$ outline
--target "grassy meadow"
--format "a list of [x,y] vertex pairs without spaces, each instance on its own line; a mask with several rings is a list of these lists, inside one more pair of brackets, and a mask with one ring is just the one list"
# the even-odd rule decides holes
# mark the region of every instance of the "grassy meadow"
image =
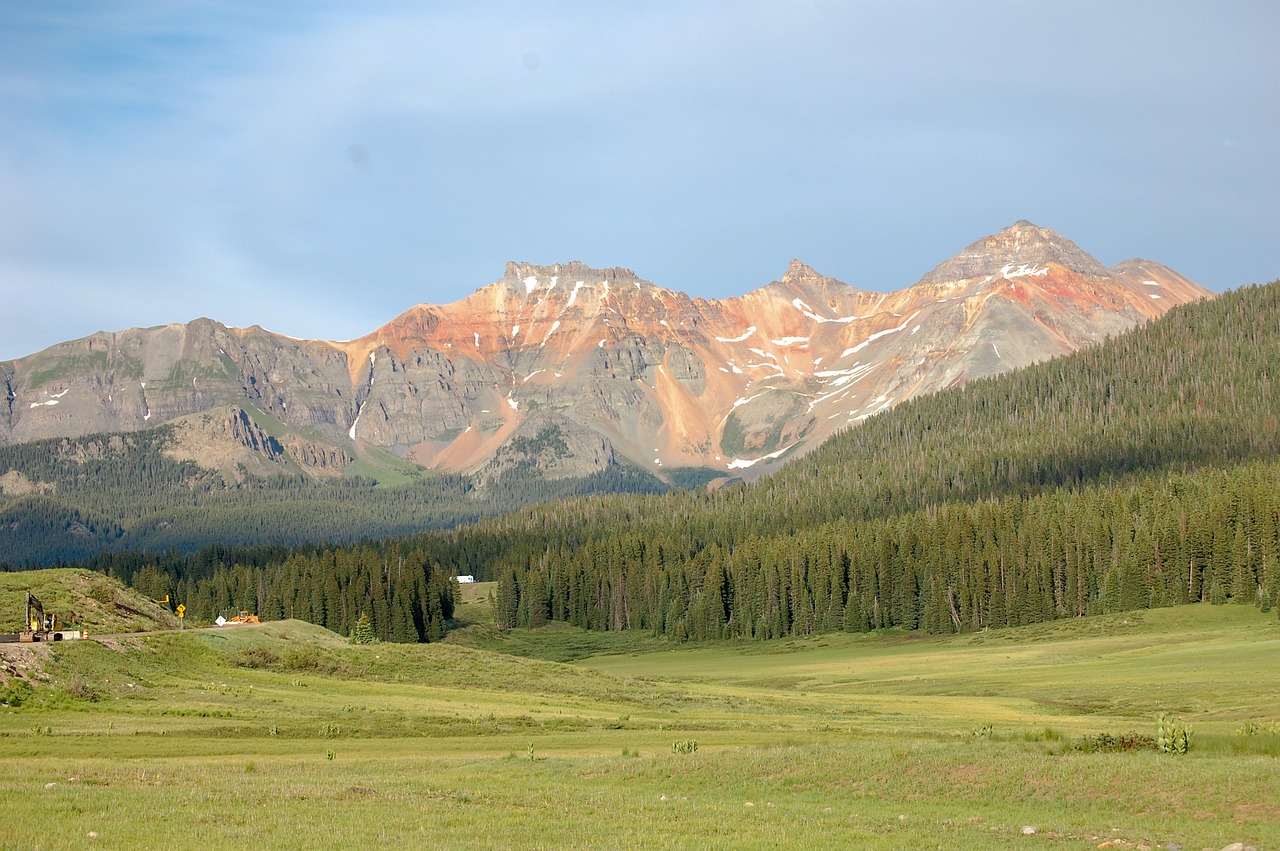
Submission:
[[[37,684],[0,686],[13,705],[0,710],[0,849],[206,847],[248,840],[261,847],[629,848],[633,847],[984,848],[1221,848],[1237,840],[1263,849],[1280,846],[1280,622],[1249,607],[1197,605],[945,638],[909,634],[835,635],[771,642],[679,646],[641,634],[588,634],[562,627],[500,633],[490,625],[483,586],[466,587],[458,618],[466,624],[441,644],[351,646],[341,637],[296,620],[243,627],[111,637],[97,641],[5,650],[6,666]],[[1192,748],[1186,755],[1098,749],[1103,736],[1155,735],[1155,716],[1163,712],[1193,725]]]

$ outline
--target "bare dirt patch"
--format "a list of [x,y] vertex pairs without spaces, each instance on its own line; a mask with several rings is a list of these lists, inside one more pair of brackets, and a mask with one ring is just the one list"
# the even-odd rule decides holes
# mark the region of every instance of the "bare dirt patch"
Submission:
[[50,648],[43,644],[0,643],[0,686],[14,679],[33,681],[38,679],[43,670],[43,662],[48,657]]

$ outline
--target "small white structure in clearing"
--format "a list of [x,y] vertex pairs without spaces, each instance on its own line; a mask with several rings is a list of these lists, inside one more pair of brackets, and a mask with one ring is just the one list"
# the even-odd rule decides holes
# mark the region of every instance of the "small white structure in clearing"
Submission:
[[475,579],[474,575],[459,575],[457,578],[457,582],[460,584],[468,584],[475,583]]

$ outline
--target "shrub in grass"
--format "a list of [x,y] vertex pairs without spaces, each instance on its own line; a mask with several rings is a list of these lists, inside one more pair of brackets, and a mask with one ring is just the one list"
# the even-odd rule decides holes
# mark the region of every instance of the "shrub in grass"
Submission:
[[1083,753],[1100,753],[1145,750],[1155,750],[1157,746],[1157,741],[1150,736],[1132,732],[1116,735],[1102,733],[1095,736],[1086,736],[1072,743],[1072,749]]
[[115,591],[110,581],[104,577],[99,578],[95,577],[89,587],[87,594],[90,598],[100,603],[107,604],[114,602],[114,597]]
[[0,705],[13,708],[19,707],[31,696],[33,688],[23,680],[13,679],[0,686]]
[[696,753],[698,749],[698,742],[695,740],[676,740],[672,746],[672,752],[679,754],[689,754]]
[[1186,754],[1190,749],[1192,729],[1190,725],[1169,717],[1162,713],[1157,717],[1157,749],[1163,753]]
[[82,700],[88,702],[97,702],[100,697],[95,687],[87,681],[79,677],[73,677],[67,684],[64,690],[67,695],[77,700]]
[[280,667],[287,671],[298,672],[303,671],[324,674],[334,673],[334,665],[322,655],[318,648],[311,645],[302,645],[288,648],[281,659]]
[[238,667],[258,669],[270,669],[280,661],[278,655],[264,647],[251,647],[243,650],[231,658],[231,663]]

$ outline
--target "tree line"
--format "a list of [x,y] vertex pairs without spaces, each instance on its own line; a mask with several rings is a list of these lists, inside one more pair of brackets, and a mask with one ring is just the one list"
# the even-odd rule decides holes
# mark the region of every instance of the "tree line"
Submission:
[[174,552],[161,556],[136,553],[119,553],[94,559],[85,565],[113,576],[154,599],[181,601],[186,607],[186,617],[205,624],[246,609],[264,620],[299,618],[349,636],[362,616],[369,620],[374,636],[385,641],[412,643],[437,641],[444,636],[454,611],[455,579],[421,550],[393,544],[364,544],[339,548],[302,547],[296,549],[280,546],[243,549],[215,547],[188,554]]
[[1053,619],[1197,602],[1244,602],[1269,610],[1280,602],[1280,463],[1259,463],[1151,479],[1124,487],[1102,486],[944,505],[873,521],[838,520],[786,535],[746,537],[731,546],[693,545],[669,535],[654,536],[622,529],[575,547],[550,547],[500,571],[494,614],[500,626],[540,626],[554,620],[598,630],[643,629],[678,640],[765,638],[898,627],[945,633],[1036,623]]

